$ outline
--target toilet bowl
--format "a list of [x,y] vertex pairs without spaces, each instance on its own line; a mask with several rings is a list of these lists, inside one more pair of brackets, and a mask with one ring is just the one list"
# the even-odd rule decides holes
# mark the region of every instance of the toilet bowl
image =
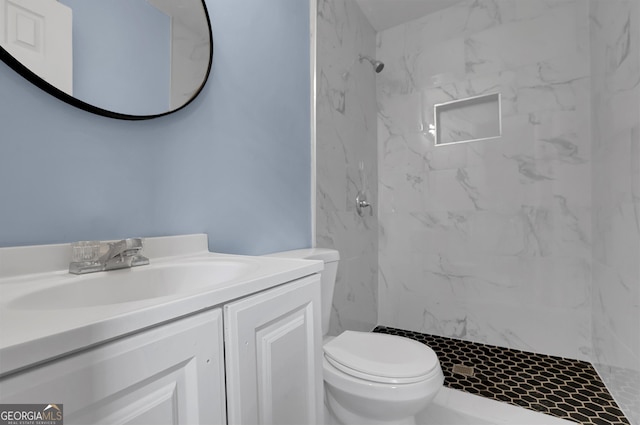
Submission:
[[423,344],[400,336],[363,332],[346,331],[324,344],[323,372],[327,407],[340,423],[347,425],[352,424],[415,424],[415,416],[429,404],[443,384],[444,378],[437,356],[432,349]]
[[[365,424],[380,425],[392,425],[415,424],[415,416],[429,404],[443,385],[444,377],[436,354],[431,348],[419,342],[399,336],[367,332],[345,331],[336,337],[325,337],[323,347],[323,376],[325,383],[325,404],[332,418],[326,422],[346,425]],[[325,261],[325,268],[321,275],[322,326],[323,335],[327,335],[339,255],[338,251],[326,249],[305,249],[271,254],[271,256],[320,260]]]

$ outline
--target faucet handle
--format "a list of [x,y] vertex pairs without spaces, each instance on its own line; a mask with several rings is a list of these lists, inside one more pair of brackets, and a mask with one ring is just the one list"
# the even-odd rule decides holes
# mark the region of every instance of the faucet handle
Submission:
[[[124,242],[124,247],[123,254],[128,255],[132,255],[136,253],[141,250],[142,250],[143,246],[143,240],[140,238],[129,238],[122,241],[120,243]],[[128,253],[131,252],[131,254]]]
[[79,241],[71,243],[71,248],[72,252],[71,257],[71,262],[80,263],[89,263],[98,261],[100,254],[100,248],[101,246],[99,241]]
[[126,268],[141,265],[149,264],[149,259],[139,254],[143,247],[143,242],[141,238],[130,238],[116,242],[110,243],[108,252],[102,257],[102,261],[105,266],[104,270],[111,270],[121,268]]
[[117,242],[109,243],[110,251],[114,257],[116,255],[121,255],[126,256],[135,254],[143,248],[143,243],[141,238],[129,238]]
[[106,264],[114,261],[121,262],[125,258],[129,258],[138,254],[143,249],[143,243],[141,238],[130,238],[115,242],[110,242],[108,250],[101,258],[101,262]]
[[367,201],[365,192],[359,191],[356,197],[356,210],[359,216],[362,217],[364,216],[364,208],[370,208],[369,212],[372,217],[373,215],[373,209],[371,204]]

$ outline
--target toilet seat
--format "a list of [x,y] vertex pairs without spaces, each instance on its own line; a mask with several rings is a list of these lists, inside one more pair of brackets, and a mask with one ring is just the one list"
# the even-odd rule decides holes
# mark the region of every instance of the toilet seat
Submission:
[[330,364],[345,374],[372,382],[396,384],[408,384],[426,380],[433,376],[439,375],[440,368],[437,356],[431,348],[419,342],[399,336],[375,333],[350,331],[346,331],[325,344],[324,349],[325,357]]

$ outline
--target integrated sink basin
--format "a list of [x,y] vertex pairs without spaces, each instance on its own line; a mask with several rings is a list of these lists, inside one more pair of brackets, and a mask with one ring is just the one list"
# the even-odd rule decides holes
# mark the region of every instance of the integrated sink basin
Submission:
[[322,262],[260,256],[249,256],[209,252],[207,234],[196,234],[145,238],[143,252],[135,252],[149,259],[149,264],[82,274],[69,273],[72,262],[87,262],[92,260],[75,260],[73,247],[68,244],[0,247],[0,377],[7,376],[24,368],[57,358],[162,324],[176,323],[180,320],[209,310],[220,309],[226,304],[320,272],[323,266]]
[[25,310],[54,310],[93,307],[119,304],[195,292],[206,289],[211,289],[236,282],[259,268],[258,264],[240,259],[210,259],[191,259],[172,263],[160,264],[77,276],[69,275],[69,283],[44,288],[21,296],[7,304],[7,308]]

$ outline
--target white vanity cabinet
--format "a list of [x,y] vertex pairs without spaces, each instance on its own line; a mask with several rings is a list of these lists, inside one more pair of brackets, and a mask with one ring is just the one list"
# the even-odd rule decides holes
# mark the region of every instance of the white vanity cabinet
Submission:
[[0,403],[33,403],[63,404],[64,424],[185,424],[194,425],[217,424],[288,424],[313,425],[323,423],[322,337],[321,320],[320,275],[315,274],[226,303],[214,308],[131,334],[25,370],[0,379]]
[[77,275],[66,273],[70,257],[69,244],[0,248],[0,404],[62,404],[64,424],[218,425],[287,424],[308,425],[323,424],[322,344],[320,282],[323,262],[258,256],[239,256],[209,252],[206,234],[145,239],[145,251],[151,262],[143,267]]
[[323,422],[322,336],[321,321],[320,276],[316,274],[242,299],[224,306],[224,321],[228,416],[228,423],[233,425],[268,424],[319,424]]
[[64,424],[226,424],[225,389],[221,308],[216,308],[101,345],[61,359],[14,374],[0,380],[0,403],[36,403],[63,404]]

